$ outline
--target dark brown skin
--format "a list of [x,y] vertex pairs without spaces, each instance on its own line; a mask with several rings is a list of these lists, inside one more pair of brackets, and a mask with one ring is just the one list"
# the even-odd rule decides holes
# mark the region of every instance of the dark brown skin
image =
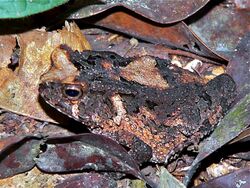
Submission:
[[185,147],[198,142],[212,131],[219,120],[225,114],[233,100],[235,95],[235,83],[229,75],[224,74],[217,77],[207,83],[202,79],[194,74],[170,64],[169,61],[147,56],[139,58],[129,59],[122,58],[116,54],[109,52],[74,52],[70,49],[64,46],[63,48],[68,51],[71,62],[81,71],[72,83],[55,82],[46,82],[41,84],[39,90],[41,95],[47,103],[63,113],[85,124],[93,133],[102,134],[110,137],[131,149],[131,155],[139,162],[147,161],[149,159],[154,162],[166,162]]

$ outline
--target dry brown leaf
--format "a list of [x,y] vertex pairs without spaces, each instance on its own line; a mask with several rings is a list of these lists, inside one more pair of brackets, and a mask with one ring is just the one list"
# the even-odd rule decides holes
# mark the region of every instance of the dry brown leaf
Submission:
[[75,77],[75,75],[79,72],[75,66],[69,60],[67,52],[59,47],[52,52],[51,56],[51,60],[53,64],[49,72],[48,72],[44,75],[42,75],[41,80],[41,81],[56,80],[62,80],[67,81],[65,80],[72,81]]
[[[19,66],[13,71],[6,67],[0,69],[0,107],[7,110],[20,114],[46,121],[54,122],[43,110],[38,101],[38,86],[40,82],[40,77],[45,74],[51,69],[53,70],[56,68],[51,68],[51,55],[58,46],[62,44],[66,44],[72,48],[72,49],[82,51],[90,48],[89,44],[76,24],[73,23],[69,24],[67,22],[62,30],[51,32],[45,32],[45,30],[34,30],[18,35],[17,39],[21,50],[19,62]],[[58,64],[60,64],[60,59],[54,55],[52,58]],[[76,69],[71,68],[67,75],[75,74]],[[65,72],[64,65],[60,65],[58,71]]]
[[62,176],[58,175],[45,174],[40,171],[36,168],[33,168],[32,170],[26,173],[23,173],[9,178],[1,179],[0,182],[0,187],[8,188],[12,187],[27,188],[34,188],[45,187],[50,188],[55,187],[58,181],[64,179]]
[[[132,62],[127,66],[124,68],[122,68],[121,75],[126,79],[130,81],[131,80],[138,82],[138,83],[153,87],[164,89],[168,88],[169,86],[168,84],[161,75],[156,67],[156,63],[155,59],[154,59],[149,56],[144,56],[139,59]],[[140,68],[143,67],[144,67],[144,69]]]
[[11,63],[11,59],[10,58],[14,48],[16,45],[16,39],[14,35],[0,35],[0,55],[1,53],[0,60],[0,67],[3,68],[1,67],[6,67]]

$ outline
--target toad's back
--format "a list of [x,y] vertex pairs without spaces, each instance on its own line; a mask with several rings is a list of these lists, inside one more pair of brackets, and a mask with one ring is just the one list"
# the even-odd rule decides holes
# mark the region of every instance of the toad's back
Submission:
[[208,83],[197,75],[170,64],[167,60],[164,60],[147,56],[137,58],[127,59],[121,57],[116,54],[109,52],[96,52],[90,51],[80,52],[74,52],[67,48],[65,48],[69,54],[71,62],[80,70],[80,74],[75,77],[74,81],[65,83],[61,81],[46,82],[40,85],[40,91],[43,98],[51,105],[65,114],[85,124],[93,133],[104,134],[131,148],[137,149],[138,142],[147,144],[152,150],[153,154],[152,161],[159,162],[164,162],[167,156],[192,142],[198,142],[205,135],[211,132],[218,121],[228,109],[235,95],[235,84],[231,77],[225,74],[221,75],[210,81]]

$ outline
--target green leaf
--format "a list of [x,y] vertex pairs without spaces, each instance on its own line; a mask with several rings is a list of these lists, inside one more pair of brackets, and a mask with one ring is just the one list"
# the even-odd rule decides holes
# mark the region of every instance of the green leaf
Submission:
[[69,1],[70,0],[0,0],[0,19],[7,18],[19,18],[35,14],[48,10],[63,4]]
[[163,167],[161,167],[160,170],[160,183],[159,188],[173,188],[171,187],[178,188],[186,188],[186,186],[184,185],[177,179],[171,174],[167,171],[167,169]]

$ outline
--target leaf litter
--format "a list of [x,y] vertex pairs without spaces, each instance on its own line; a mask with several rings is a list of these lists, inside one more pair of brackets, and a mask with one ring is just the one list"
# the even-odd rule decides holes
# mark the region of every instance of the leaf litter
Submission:
[[[7,110],[41,120],[56,122],[46,114],[40,105],[38,98],[38,86],[40,82],[40,77],[48,72],[51,67],[51,60],[50,62],[51,55],[54,49],[61,44],[67,44],[76,50],[91,49],[78,27],[74,24],[70,24],[57,32],[47,32],[43,29],[30,31],[17,35],[16,39],[20,48],[19,66],[14,71],[9,68],[6,63],[0,70],[0,85],[1,89],[0,94],[0,107]],[[58,67],[59,71],[67,67]],[[57,60],[55,56],[55,65]],[[77,71],[73,69],[72,72]],[[70,73],[69,71],[67,77]]]

